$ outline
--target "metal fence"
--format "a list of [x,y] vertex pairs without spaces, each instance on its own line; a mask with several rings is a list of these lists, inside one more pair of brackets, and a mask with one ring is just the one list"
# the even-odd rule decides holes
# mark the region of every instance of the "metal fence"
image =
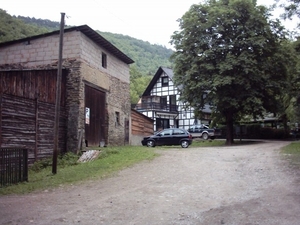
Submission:
[[19,182],[28,181],[28,153],[27,149],[19,148],[0,148],[0,187],[1,187],[17,183]]

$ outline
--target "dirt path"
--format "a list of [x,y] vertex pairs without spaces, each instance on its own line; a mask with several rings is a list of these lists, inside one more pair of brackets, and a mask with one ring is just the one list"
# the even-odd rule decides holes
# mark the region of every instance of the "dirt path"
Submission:
[[86,225],[103,224],[170,225],[205,224],[212,225],[216,224],[241,225],[295,225],[300,223],[300,183],[298,171],[290,169],[288,162],[279,155],[279,149],[288,142],[267,142],[263,143],[242,146],[228,147],[174,149],[163,151],[161,156],[150,162],[144,162],[122,171],[116,176],[103,180],[87,182],[81,185],[75,185],[22,196],[16,196],[0,197],[0,224],[35,224],[39,225],[74,224],[82,224]]

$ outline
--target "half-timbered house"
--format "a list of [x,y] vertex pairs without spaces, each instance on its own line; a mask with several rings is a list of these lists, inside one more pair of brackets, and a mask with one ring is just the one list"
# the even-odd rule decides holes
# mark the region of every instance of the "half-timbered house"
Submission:
[[194,109],[190,107],[185,107],[183,102],[179,100],[180,96],[178,91],[178,87],[174,86],[173,78],[174,74],[172,69],[165,67],[159,67],[159,68],[151,81],[142,95],[138,103],[135,107],[135,109],[154,120],[154,131],[157,131],[166,128],[174,127],[179,128],[188,129],[191,125],[203,123],[204,124],[209,124],[211,111],[208,106],[202,110],[202,118],[195,118],[194,113]]
[[[63,46],[62,79],[61,86],[60,131],[59,144],[61,152],[68,151],[76,152],[83,146],[97,146],[101,143],[107,145],[117,145],[129,143],[130,132],[129,125],[131,107],[130,106],[130,84],[129,65],[134,61],[87,25],[64,29]],[[12,41],[0,43],[0,147],[9,147],[24,146],[29,149],[29,159],[35,159],[51,155],[53,150],[53,135],[56,83],[59,49],[60,31],[56,31],[48,33]]]

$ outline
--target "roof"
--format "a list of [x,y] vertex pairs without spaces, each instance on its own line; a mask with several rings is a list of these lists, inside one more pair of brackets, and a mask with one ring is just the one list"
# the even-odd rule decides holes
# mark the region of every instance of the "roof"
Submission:
[[163,66],[159,67],[159,68],[156,73],[153,77],[143,94],[142,96],[149,96],[151,91],[162,73],[165,72],[170,79],[173,80],[173,78],[174,74],[172,69],[167,67],[162,67]]
[[[78,26],[69,28],[65,28],[64,30],[65,34],[66,32],[79,31],[86,35],[89,38],[99,46],[105,49],[122,61],[128,64],[134,63],[135,62],[116,47],[103,37],[97,32],[86,25],[81,25],[83,26]],[[32,40],[50,36],[55,35],[60,33],[60,30],[42,34],[15,40],[0,43],[0,47],[3,47],[18,43]]]

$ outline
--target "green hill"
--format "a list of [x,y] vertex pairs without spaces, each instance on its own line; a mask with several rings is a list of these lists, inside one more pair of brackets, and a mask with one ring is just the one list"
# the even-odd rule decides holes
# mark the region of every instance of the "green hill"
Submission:
[[[149,42],[140,40],[126,35],[103,32],[97,30],[101,35],[113,44],[123,52],[135,61],[134,65],[141,74],[145,75],[149,75],[153,76],[159,66],[171,66],[171,63],[169,62],[169,58],[173,51],[163,46],[155,44],[150,44]],[[60,26],[59,22],[55,22],[48,20],[39,19],[22,16],[17,16],[19,17],[9,15],[5,10],[0,9],[0,42],[3,42],[35,35],[55,30],[59,30]]]
[[0,9],[0,42],[4,42],[16,39],[24,38],[26,37],[35,35],[45,33],[49,31],[47,28],[42,27],[32,24],[28,24],[26,23],[22,20],[7,14],[5,10]]

